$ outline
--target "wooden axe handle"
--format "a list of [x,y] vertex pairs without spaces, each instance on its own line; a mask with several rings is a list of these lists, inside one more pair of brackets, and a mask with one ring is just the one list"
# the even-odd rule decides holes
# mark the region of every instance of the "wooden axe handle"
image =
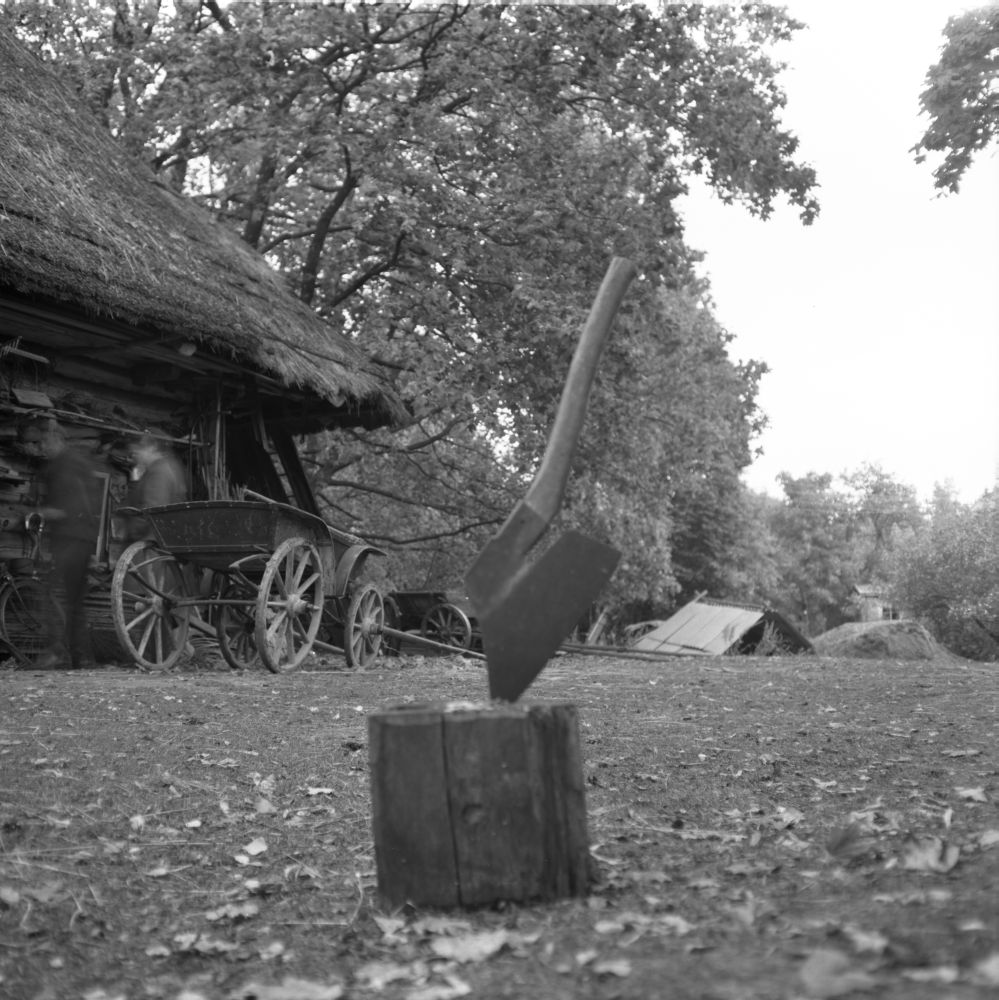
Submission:
[[625,258],[615,257],[610,264],[593,303],[574,353],[555,419],[540,467],[522,503],[534,512],[542,529],[548,525],[558,511],[565,489],[575,448],[584,422],[588,398],[601,354],[609,336],[613,320],[629,284],[638,272],[635,265]]

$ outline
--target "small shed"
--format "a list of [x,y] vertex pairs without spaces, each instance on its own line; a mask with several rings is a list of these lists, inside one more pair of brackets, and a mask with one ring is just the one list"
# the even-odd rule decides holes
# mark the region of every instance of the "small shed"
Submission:
[[701,598],[697,598],[678,610],[674,615],[643,634],[631,647],[636,650],[672,655],[716,656],[728,653],[804,653],[814,651],[811,642],[777,611],[763,606]]
[[881,585],[874,583],[855,584],[853,591],[855,602],[859,611],[859,621],[864,622],[873,622],[885,620],[896,620],[902,617],[899,611],[891,602],[890,598]]

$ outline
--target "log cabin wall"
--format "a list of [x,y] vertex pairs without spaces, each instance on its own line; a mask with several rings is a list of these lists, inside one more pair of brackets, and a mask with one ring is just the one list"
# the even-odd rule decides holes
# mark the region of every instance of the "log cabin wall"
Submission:
[[[192,499],[219,498],[226,479],[224,451],[217,446],[224,422],[221,381],[180,355],[183,366],[172,366],[169,359],[155,362],[124,343],[108,344],[106,337],[86,334],[49,317],[34,326],[22,317],[16,323],[0,304],[0,560],[29,555],[32,539],[25,530],[25,517],[41,504],[40,475],[45,462],[40,448],[44,430],[51,418],[57,420],[71,444],[92,455],[108,505],[108,514],[124,501],[129,485],[129,443],[143,433],[152,433],[169,443],[188,470]],[[96,553],[99,562],[112,562],[121,546],[109,516]]]

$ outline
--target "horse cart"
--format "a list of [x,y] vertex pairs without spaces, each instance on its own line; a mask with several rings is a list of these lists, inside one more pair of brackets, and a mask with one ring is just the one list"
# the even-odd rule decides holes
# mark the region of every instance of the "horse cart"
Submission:
[[276,674],[295,670],[309,657],[314,647],[342,650],[349,667],[365,667],[377,656],[385,630],[385,605],[380,591],[374,585],[357,586],[356,579],[368,557],[384,552],[300,509],[276,502],[247,500],[239,501],[196,501],[142,509],[122,508],[117,513],[145,524],[144,538],[129,545],[117,559],[111,583],[111,610],[118,641],[140,669],[168,670],[189,646],[191,632],[214,634],[224,661],[237,670],[261,663]]
[[[430,590],[392,591],[386,598],[386,619],[393,630],[406,632],[408,641],[424,645],[434,644],[460,651],[481,651],[481,639],[474,613],[466,596],[460,594]],[[394,633],[388,648],[395,649],[401,641]]]

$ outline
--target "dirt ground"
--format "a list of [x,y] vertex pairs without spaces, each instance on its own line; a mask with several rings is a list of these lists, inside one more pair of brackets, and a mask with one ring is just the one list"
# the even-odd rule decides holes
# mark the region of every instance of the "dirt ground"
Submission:
[[891,1000],[965,1000],[999,992],[999,754],[997,750],[999,667],[953,660],[909,662],[810,658],[673,659],[661,663],[569,656],[552,662],[529,693],[531,700],[569,702],[579,707],[590,843],[600,879],[586,898],[465,911],[386,910],[378,902],[371,827],[366,715],[404,702],[485,698],[485,672],[473,661],[403,657],[363,674],[324,668],[284,676],[211,669],[157,676],[111,667],[85,672],[1,672],[0,682],[0,995],[15,1000],[364,1000],[447,1000],[452,997],[639,998],[762,1000],[870,995]]

